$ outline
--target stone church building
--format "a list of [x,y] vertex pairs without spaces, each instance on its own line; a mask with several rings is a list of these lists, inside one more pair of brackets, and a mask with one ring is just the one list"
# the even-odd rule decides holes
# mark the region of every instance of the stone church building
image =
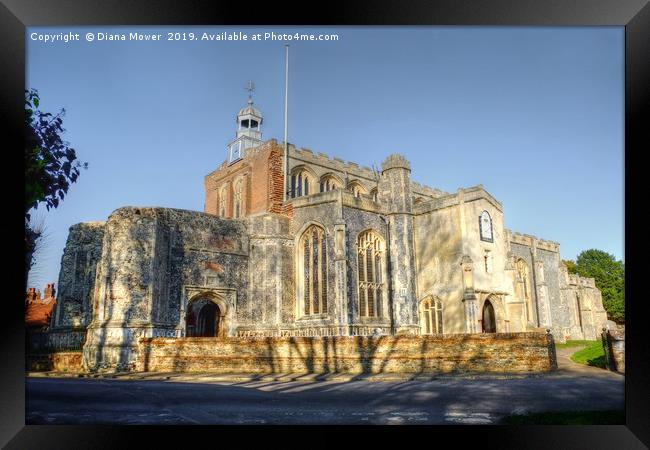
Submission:
[[386,154],[379,171],[288,144],[288,193],[284,202],[284,146],[273,139],[262,140],[263,115],[251,101],[237,113],[236,137],[227,147],[227,159],[205,177],[205,212],[155,207],[123,207],[113,212],[106,221],[72,225],[62,259],[58,297],[49,332],[54,346],[82,346],[85,367],[129,366],[141,337],[180,338],[190,336],[235,337],[422,335],[490,333],[512,333],[550,330],[555,339],[597,339],[606,315],[595,281],[568,274],[561,260],[559,244],[505,229],[502,204],[479,185],[449,193],[411,181],[411,164],[402,154]]

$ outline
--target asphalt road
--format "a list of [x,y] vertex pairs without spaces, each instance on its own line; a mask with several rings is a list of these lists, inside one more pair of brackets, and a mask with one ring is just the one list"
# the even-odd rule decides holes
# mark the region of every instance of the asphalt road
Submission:
[[26,378],[26,424],[486,424],[497,423],[501,417],[515,413],[567,410],[624,409],[624,377],[601,369],[578,366],[559,353],[560,371],[546,375],[512,379],[444,377],[430,381],[284,381],[210,382],[205,378],[200,382],[154,381],[72,378]]

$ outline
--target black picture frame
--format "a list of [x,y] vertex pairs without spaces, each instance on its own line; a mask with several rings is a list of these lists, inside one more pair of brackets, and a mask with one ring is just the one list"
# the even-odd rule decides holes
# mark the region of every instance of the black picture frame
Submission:
[[[643,193],[640,158],[648,148],[647,114],[649,105],[650,56],[650,7],[646,0],[449,0],[441,1],[411,0],[407,2],[384,0],[364,1],[332,1],[301,7],[269,2],[139,0],[127,1],[104,0],[4,0],[0,7],[0,59],[2,66],[0,109],[9,132],[2,136],[9,159],[5,172],[11,180],[5,191],[5,201],[12,213],[5,215],[2,227],[9,253],[4,257],[8,267],[4,271],[9,289],[3,307],[2,345],[3,349],[0,442],[7,449],[94,448],[134,448],[138,437],[146,439],[147,447],[166,448],[179,442],[191,445],[203,436],[225,443],[228,437],[239,439],[242,445],[248,445],[255,432],[270,433],[276,429],[257,427],[228,428],[222,427],[193,427],[191,435],[174,427],[59,426],[25,426],[23,301],[23,265],[13,263],[23,257],[20,205],[22,200],[11,188],[25,189],[18,167],[24,163],[16,150],[23,142],[22,132],[25,72],[25,26],[94,25],[303,25],[487,25],[512,26],[625,26],[625,199],[630,206],[635,192]],[[639,295],[641,245],[635,245],[635,221],[627,216],[636,214],[633,207],[626,210],[626,290],[628,299],[626,310],[626,424],[618,426],[489,426],[417,427],[375,428],[359,437],[364,446],[373,445],[370,440],[385,441],[388,433],[399,433],[399,440],[417,445],[413,432],[430,441],[462,448],[469,440],[489,448],[587,448],[647,448],[650,442],[648,346],[643,323],[644,298]],[[324,436],[323,442],[349,441],[357,432],[347,433],[347,437],[310,427],[290,430],[301,435],[293,442],[306,444],[304,436]]]

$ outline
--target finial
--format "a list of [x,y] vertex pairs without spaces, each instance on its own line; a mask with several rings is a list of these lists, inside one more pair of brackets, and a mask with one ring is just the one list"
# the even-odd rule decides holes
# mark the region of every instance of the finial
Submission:
[[251,105],[253,104],[252,95],[252,94],[255,90],[255,86],[253,82],[249,80],[245,89],[249,91],[249,95],[248,104]]

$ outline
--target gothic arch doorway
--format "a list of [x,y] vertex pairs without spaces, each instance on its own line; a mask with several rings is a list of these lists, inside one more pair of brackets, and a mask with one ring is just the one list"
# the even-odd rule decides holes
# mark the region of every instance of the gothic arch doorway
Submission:
[[486,300],[483,307],[482,316],[482,331],[485,333],[496,333],[496,320],[495,315],[494,308],[490,300]]
[[219,305],[208,298],[199,298],[189,303],[186,318],[186,336],[191,337],[219,337],[223,335],[223,328],[222,324],[223,314]]

